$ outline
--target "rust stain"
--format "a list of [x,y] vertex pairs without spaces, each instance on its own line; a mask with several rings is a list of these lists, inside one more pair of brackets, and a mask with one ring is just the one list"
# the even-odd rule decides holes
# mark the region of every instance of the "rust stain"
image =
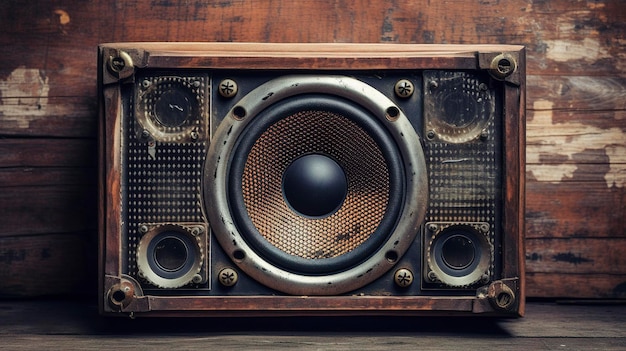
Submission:
[[58,15],[59,21],[61,25],[65,25],[69,24],[71,20],[69,15],[66,11],[59,9],[54,11],[55,14]]

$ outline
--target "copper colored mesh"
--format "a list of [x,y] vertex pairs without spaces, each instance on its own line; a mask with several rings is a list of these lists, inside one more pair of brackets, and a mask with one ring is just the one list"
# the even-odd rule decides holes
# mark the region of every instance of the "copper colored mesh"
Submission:
[[[389,198],[389,180],[388,167],[378,146],[366,131],[350,120],[340,115],[325,111],[301,111],[271,125],[257,140],[249,153],[244,169],[242,183],[243,196],[248,215],[260,234],[270,243],[286,253],[308,259],[332,258],[349,252],[365,242],[377,228],[386,210]],[[282,189],[282,174],[292,161],[303,155],[312,153],[324,154],[331,157],[341,165],[348,180],[348,193],[343,204],[337,212],[325,218],[315,219],[304,217],[291,210],[283,198]]]

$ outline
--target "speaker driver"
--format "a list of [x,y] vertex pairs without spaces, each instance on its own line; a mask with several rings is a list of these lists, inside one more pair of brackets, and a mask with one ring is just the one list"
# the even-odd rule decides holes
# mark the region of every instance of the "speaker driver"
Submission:
[[165,224],[156,226],[147,232],[140,240],[137,252],[137,262],[139,275],[151,284],[161,288],[177,288],[192,283],[197,283],[203,278],[197,274],[201,271],[204,254],[199,238],[186,228],[175,224]]
[[145,139],[148,135],[158,141],[169,142],[185,142],[202,138],[204,133],[204,101],[205,78],[201,76],[195,77],[171,76],[157,76],[155,77],[144,77],[137,82],[136,111],[138,125],[136,129],[139,137]]
[[488,239],[489,227],[488,223],[428,223],[425,227],[430,228],[431,234],[430,244],[427,250],[427,266],[439,281],[448,287],[460,287],[469,286],[478,282],[486,283],[489,278],[491,266],[493,261],[493,253],[492,246]]
[[393,103],[378,91],[366,84],[348,77],[324,77],[292,76],[273,80],[251,92],[238,103],[220,125],[210,149],[205,173],[213,176],[205,180],[206,206],[218,240],[241,269],[257,280],[275,289],[294,294],[335,294],[352,290],[370,282],[392,267],[398,257],[402,256],[415,237],[424,214],[427,188],[423,154],[416,134],[405,116],[401,114],[392,121],[385,117]]
[[241,233],[253,248],[275,264],[289,271],[323,274],[341,270],[357,264],[376,250],[392,231],[400,211],[404,195],[403,182],[404,167],[394,142],[389,135],[369,112],[348,100],[337,97],[309,94],[286,99],[262,111],[249,126],[246,134],[237,145],[231,163],[230,201]]

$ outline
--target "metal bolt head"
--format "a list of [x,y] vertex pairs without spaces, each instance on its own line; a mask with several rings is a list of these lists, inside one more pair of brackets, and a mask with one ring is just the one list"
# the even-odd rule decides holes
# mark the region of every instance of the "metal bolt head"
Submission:
[[143,234],[147,233],[148,231],[148,227],[145,225],[141,225],[139,228],[139,232]]
[[410,286],[413,282],[414,280],[414,276],[410,269],[402,268],[396,271],[394,275],[394,282],[400,287],[406,287]]
[[432,140],[434,139],[436,135],[435,131],[431,130],[430,129],[427,133],[427,139]]
[[514,73],[517,69],[517,63],[515,59],[512,55],[507,53],[503,53],[494,57],[490,65],[490,73],[496,78],[501,80],[509,76]]
[[219,84],[218,90],[220,95],[223,97],[227,98],[231,98],[235,96],[237,94],[238,90],[238,86],[236,82],[234,80],[230,79],[223,79]]
[[190,131],[190,136],[191,140],[196,141],[198,140],[199,136],[198,132],[196,131],[192,131],[191,133]]
[[427,275],[428,280],[432,282],[437,282],[439,280],[437,276],[433,271],[429,271]]
[[394,91],[397,96],[403,98],[407,98],[411,96],[414,92],[415,88],[413,83],[410,81],[406,79],[402,79],[397,82],[396,83],[394,87]]
[[201,283],[203,279],[201,275],[199,274],[197,274],[193,276],[192,281],[193,283],[197,284]]
[[126,78],[133,74],[134,68],[132,59],[129,54],[123,51],[121,51],[114,56],[109,56],[107,63],[107,67],[109,72],[114,76],[118,78]]
[[432,223],[428,224],[427,227],[428,231],[433,232],[435,232],[438,228],[438,226],[436,224]]
[[236,284],[238,280],[238,273],[233,269],[228,267],[223,269],[218,273],[218,279],[220,283],[224,286],[228,287],[232,286]]

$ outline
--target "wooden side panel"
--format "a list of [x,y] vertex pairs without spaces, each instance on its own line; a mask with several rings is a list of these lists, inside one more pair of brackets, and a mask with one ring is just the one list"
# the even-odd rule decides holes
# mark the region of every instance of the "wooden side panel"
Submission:
[[[97,117],[96,82],[97,45],[104,42],[137,41],[342,42],[380,43],[495,44],[524,44],[527,48],[527,102],[526,207],[528,295],[542,297],[624,298],[625,265],[615,263],[609,271],[598,258],[611,246],[610,261],[626,250],[624,224],[626,209],[626,128],[624,122],[626,106],[626,13],[620,0],[592,1],[445,1],[417,2],[408,0],[295,2],[291,1],[234,0],[218,1],[193,0],[182,3],[171,1],[102,1],[40,0],[28,1],[9,0],[0,2],[0,45],[3,49],[3,63],[0,67],[0,181],[2,201],[0,208],[0,248],[27,248],[34,241],[57,247],[72,256],[86,246],[88,261],[95,257],[97,197],[96,150]],[[16,269],[29,271],[25,266],[4,266],[19,284],[0,279],[0,295],[15,295],[15,285],[25,287],[16,294],[26,296],[75,291],[68,285],[59,283],[58,275],[41,274],[36,290],[28,274],[15,274]],[[568,252],[597,263],[572,263],[551,258]],[[32,272],[40,270],[39,261],[25,261]],[[51,259],[47,264],[61,271],[65,265]],[[59,244],[59,236],[72,239],[72,245]]]

